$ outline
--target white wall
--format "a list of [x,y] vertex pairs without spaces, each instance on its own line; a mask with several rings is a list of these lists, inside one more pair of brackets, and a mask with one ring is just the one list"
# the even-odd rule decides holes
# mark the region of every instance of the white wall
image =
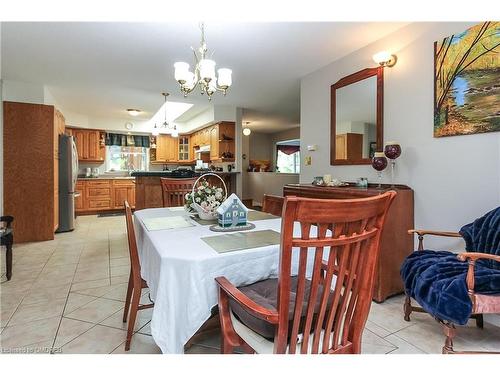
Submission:
[[246,199],[252,199],[254,205],[261,205],[264,194],[269,194],[281,196],[283,195],[283,188],[285,185],[299,182],[299,174],[290,174],[270,172],[247,172],[246,175],[247,192]]
[[[312,166],[301,165],[301,182],[310,183],[315,176],[327,173],[347,181],[353,181],[364,175],[373,183],[376,179],[376,172],[369,166],[330,166],[330,86],[342,77],[365,68],[375,66],[370,56],[381,50],[388,50],[398,55],[396,67],[384,69],[384,140],[396,140],[402,145],[403,153],[397,162],[396,182],[410,186],[415,191],[415,225],[420,228],[450,230],[455,230],[499,205],[500,201],[500,132],[483,134],[442,138],[433,138],[433,42],[474,25],[470,23],[414,23],[303,78],[301,82],[301,136],[302,164],[306,155],[312,156]],[[462,246],[461,241],[429,239],[428,247],[443,248]],[[317,143],[318,151],[308,153],[306,146]],[[384,181],[390,182],[390,174],[388,169],[384,174]]]

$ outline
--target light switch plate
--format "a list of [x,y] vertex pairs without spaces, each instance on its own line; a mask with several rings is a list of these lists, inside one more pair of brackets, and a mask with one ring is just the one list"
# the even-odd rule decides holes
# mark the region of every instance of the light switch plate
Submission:
[[312,164],[312,157],[310,156],[306,156],[305,159],[305,165],[308,166]]

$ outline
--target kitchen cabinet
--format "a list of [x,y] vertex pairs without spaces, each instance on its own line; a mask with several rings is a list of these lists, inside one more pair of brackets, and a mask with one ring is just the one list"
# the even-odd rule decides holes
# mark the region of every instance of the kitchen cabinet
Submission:
[[362,158],[363,138],[363,134],[351,133],[345,133],[343,134],[336,135],[336,143],[335,145],[336,159],[351,160],[361,160]]
[[119,178],[111,179],[100,178],[98,179],[84,179],[78,180],[76,187],[76,191],[80,193],[79,197],[75,199],[75,209],[78,214],[93,214],[100,211],[106,211],[123,210],[124,201],[127,200],[133,209],[135,206],[135,179],[123,179]]
[[58,225],[59,214],[58,209],[59,185],[58,166],[58,144],[59,129],[64,127],[63,122],[64,118],[54,106],[37,104],[4,101],[3,106],[3,188],[4,213],[15,217],[13,224],[16,243],[50,240],[54,239],[54,232]]
[[135,207],[135,180],[124,180],[118,179],[113,181],[113,203],[115,209],[123,209],[125,200],[127,200],[131,207]]
[[209,128],[210,153],[210,160],[213,161],[219,159],[219,136],[218,125],[215,125]]
[[105,132],[99,130],[70,128],[70,134],[74,136],[78,154],[78,161],[90,163],[103,163],[105,159],[105,147],[104,142]]
[[192,147],[190,147],[190,137],[188,136],[180,136],[178,139],[178,161],[180,162],[192,160],[194,159],[193,156]]
[[176,162],[179,160],[178,139],[171,136],[162,134],[156,137],[156,148],[154,152],[154,157],[151,158],[151,162],[159,164],[169,162]]

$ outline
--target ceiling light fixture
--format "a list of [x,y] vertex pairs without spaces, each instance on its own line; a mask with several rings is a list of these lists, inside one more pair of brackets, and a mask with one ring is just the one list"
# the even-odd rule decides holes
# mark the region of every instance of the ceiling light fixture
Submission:
[[178,133],[177,128],[175,124],[172,126],[167,121],[167,98],[169,95],[169,93],[161,93],[164,97],[164,106],[163,104],[164,112],[164,122],[158,127],[156,123],[156,121],[152,130],[152,135],[155,136],[159,135],[161,129],[165,129],[165,133],[168,134],[172,134],[173,137],[178,137]]
[[249,126],[250,122],[245,122],[246,126],[247,127],[243,128],[243,133],[245,136],[249,136],[251,134],[251,130],[252,129],[248,128],[248,124]]
[[128,111],[129,115],[134,116],[134,117],[139,115],[141,111],[137,109],[127,109],[127,113]]
[[373,55],[373,60],[378,64],[383,67],[392,67],[396,64],[397,60],[397,56],[386,51],[382,51]]
[[206,57],[208,51],[205,39],[204,27],[204,23],[200,23],[201,35],[201,42],[198,50],[199,56],[192,46],[195,61],[194,72],[189,71],[189,64],[184,62],[176,62],[174,65],[175,70],[174,75],[180,86],[181,91],[185,97],[195,89],[197,85],[200,87],[202,96],[206,92],[209,101],[213,94],[217,91],[223,92],[225,97],[228,88],[232,85],[232,70],[225,68],[218,69],[218,77],[216,77],[215,69],[216,63],[214,60],[208,59]]

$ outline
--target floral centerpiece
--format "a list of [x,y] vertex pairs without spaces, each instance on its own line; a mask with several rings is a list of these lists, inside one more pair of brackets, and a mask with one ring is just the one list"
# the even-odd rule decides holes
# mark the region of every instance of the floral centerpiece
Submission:
[[189,212],[197,212],[201,220],[213,220],[217,219],[217,209],[226,197],[223,189],[219,187],[211,185],[205,180],[201,180],[198,186],[194,187],[192,192],[185,195],[185,209]]

